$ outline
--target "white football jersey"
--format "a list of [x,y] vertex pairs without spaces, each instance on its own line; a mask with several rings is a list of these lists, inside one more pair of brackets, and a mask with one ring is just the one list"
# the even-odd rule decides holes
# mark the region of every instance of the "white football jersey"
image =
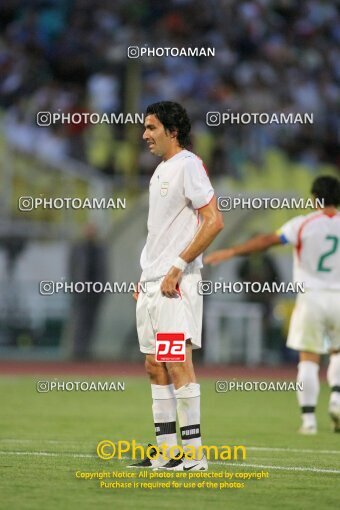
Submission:
[[277,232],[280,236],[283,243],[291,243],[294,247],[294,282],[304,282],[304,287],[312,289],[340,290],[340,212],[334,215],[328,215],[322,211],[318,211],[302,216],[296,217],[284,224]]
[[[141,281],[153,280],[164,276],[173,265],[176,259],[192,240],[199,227],[199,209],[209,204],[215,194],[206,171],[201,160],[194,154],[187,150],[183,150],[166,161],[162,161],[157,167],[150,181],[149,196],[148,234],[146,244],[141,255],[141,261],[142,272]],[[188,265],[186,273],[202,267],[202,254]]]

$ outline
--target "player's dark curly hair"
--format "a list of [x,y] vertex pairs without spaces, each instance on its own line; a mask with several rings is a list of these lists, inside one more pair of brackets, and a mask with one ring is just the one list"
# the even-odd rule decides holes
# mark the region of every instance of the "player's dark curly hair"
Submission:
[[190,146],[191,142],[189,134],[190,133],[191,125],[187,112],[181,105],[175,102],[167,101],[163,101],[149,105],[146,110],[146,116],[154,114],[163,125],[164,128],[170,132],[177,131],[177,137],[180,147],[186,148]]
[[324,201],[324,206],[334,206],[336,207],[340,205],[340,182],[337,178],[330,176],[322,176],[315,179],[312,185],[311,193],[317,198]]

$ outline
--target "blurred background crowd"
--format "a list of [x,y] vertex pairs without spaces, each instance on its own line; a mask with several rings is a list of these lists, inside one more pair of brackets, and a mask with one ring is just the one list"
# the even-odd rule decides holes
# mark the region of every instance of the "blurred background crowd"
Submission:
[[[340,134],[340,15],[338,2],[315,0],[169,0],[165,3],[154,0],[37,0],[2,0],[0,7],[0,105],[6,118],[5,129],[7,138],[19,148],[59,161],[69,157],[81,160],[110,175],[120,171],[119,153],[124,130],[116,126],[91,126],[87,124],[56,125],[40,130],[36,125],[37,111],[88,112],[127,112],[129,105],[126,94],[129,65],[140,65],[140,88],[137,99],[137,111],[142,112],[148,104],[166,98],[175,98],[187,107],[193,121],[193,138],[215,175],[228,173],[242,179],[241,164],[247,158],[260,163],[263,152],[270,146],[279,146],[292,158],[314,167],[321,161],[328,161],[340,167],[338,146]],[[207,111],[225,111],[229,109],[234,112],[313,112],[314,125],[253,126],[227,125],[211,130],[204,124]],[[126,59],[127,49],[130,45],[156,47],[215,47],[215,58],[194,58],[150,57],[141,62]],[[139,159],[139,170],[148,173],[153,164],[141,149]]]

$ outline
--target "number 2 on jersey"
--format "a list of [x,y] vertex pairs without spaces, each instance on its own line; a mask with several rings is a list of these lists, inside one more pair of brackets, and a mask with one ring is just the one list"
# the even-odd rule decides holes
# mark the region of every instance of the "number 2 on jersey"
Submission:
[[320,256],[318,263],[317,269],[318,271],[329,272],[333,269],[329,267],[325,267],[324,263],[326,259],[332,255],[337,251],[339,238],[329,235],[324,239],[332,241],[332,245],[331,249]]

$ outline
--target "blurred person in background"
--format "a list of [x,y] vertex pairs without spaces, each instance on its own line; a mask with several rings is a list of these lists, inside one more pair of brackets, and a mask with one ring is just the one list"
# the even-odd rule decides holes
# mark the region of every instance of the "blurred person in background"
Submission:
[[[98,282],[105,283],[107,279],[107,270],[106,247],[98,238],[97,227],[93,224],[88,224],[85,228],[83,238],[74,244],[71,249],[69,263],[69,271],[70,279],[73,283],[80,282]],[[91,291],[85,292],[79,293],[73,292],[70,319],[70,323],[72,351],[72,355],[75,360],[86,360],[91,358],[91,349],[93,342],[93,332],[103,294]]]
[[[270,286],[275,282],[280,283],[280,275],[276,264],[273,257],[266,253],[253,253],[243,259],[237,268],[237,275],[240,281],[252,282],[259,282],[262,286],[267,281]],[[278,296],[269,291],[255,292],[250,291],[248,294],[245,294],[244,299],[249,302],[262,304],[263,310],[263,326],[264,342],[267,347],[271,347],[274,340],[272,328],[273,316],[273,310]]]

